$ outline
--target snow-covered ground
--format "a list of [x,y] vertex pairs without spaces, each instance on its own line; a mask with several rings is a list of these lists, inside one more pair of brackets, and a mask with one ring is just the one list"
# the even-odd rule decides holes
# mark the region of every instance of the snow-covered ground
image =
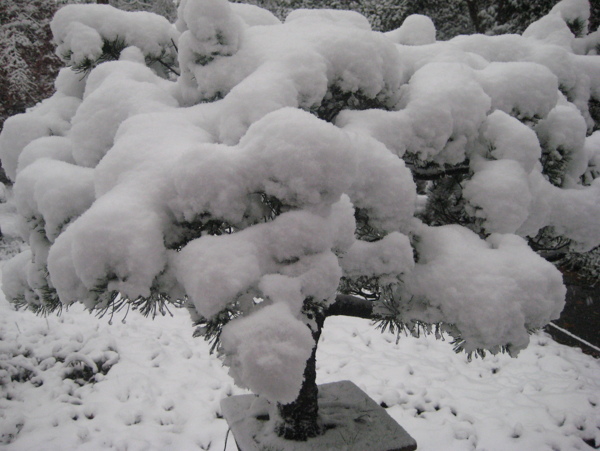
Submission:
[[[27,311],[15,312],[2,296],[0,307],[0,450],[211,450],[236,449],[231,434],[225,445],[228,426],[220,416],[219,399],[240,392],[202,338],[192,338],[190,316],[184,311],[174,311],[174,317],[147,319],[134,312],[116,314],[112,321],[96,318],[77,306],[59,316],[38,317]],[[341,317],[327,319],[318,357],[319,383],[350,379],[378,402],[388,405],[387,411],[418,441],[420,451],[471,450],[523,451],[590,450],[600,446],[600,362],[574,349],[559,345],[543,333],[533,335],[531,345],[515,359],[502,355],[467,361],[466,355],[453,353],[450,343],[430,337],[404,337],[397,343],[394,335],[378,333],[367,321]],[[351,450],[352,437],[344,438]],[[95,376],[88,368],[98,366]]]

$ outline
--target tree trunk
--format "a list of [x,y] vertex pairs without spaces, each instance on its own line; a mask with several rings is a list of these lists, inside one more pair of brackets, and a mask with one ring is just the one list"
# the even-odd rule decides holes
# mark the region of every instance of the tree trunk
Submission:
[[307,361],[306,367],[304,373],[304,380],[297,399],[290,404],[277,404],[280,421],[276,426],[275,430],[277,435],[288,440],[299,441],[305,441],[310,438],[320,435],[323,431],[319,420],[318,411],[318,388],[316,382],[316,355],[317,347],[325,317],[322,313],[316,313],[316,331],[312,331],[313,338],[315,339],[315,344],[310,357]]
[[481,23],[479,15],[479,5],[477,0],[467,0],[466,2],[469,14],[474,28],[476,33],[483,33],[483,30],[481,28]]
[[318,408],[318,388],[316,382],[316,355],[318,343],[326,317],[340,315],[364,318],[372,318],[373,303],[364,299],[348,295],[338,295],[335,302],[325,311],[311,311],[307,313],[308,318],[313,320],[317,328],[312,333],[315,345],[305,367],[303,383],[297,399],[290,404],[277,404],[280,421],[275,428],[277,435],[288,440],[299,441],[305,441],[312,437],[316,437],[325,431],[319,421]]

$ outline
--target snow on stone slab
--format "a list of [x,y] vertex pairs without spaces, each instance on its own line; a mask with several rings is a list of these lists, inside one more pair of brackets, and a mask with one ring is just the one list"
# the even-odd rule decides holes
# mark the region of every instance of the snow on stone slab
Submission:
[[[143,318],[136,311],[116,313],[110,326],[108,318],[98,319],[75,305],[60,316],[38,317],[29,312],[15,312],[4,299],[0,301],[0,375],[7,383],[0,385],[0,448],[7,451],[76,449],[94,451],[121,448],[153,451],[199,449],[236,451],[236,446],[230,434],[225,447],[228,425],[221,417],[220,402],[225,396],[248,393],[236,387],[219,360],[209,354],[209,344],[190,335],[193,329],[188,313],[174,309],[174,317]],[[317,358],[318,384],[350,379],[378,403],[387,405],[387,411],[417,442],[421,451],[489,449],[507,451],[535,450],[548,448],[583,449],[600,445],[600,399],[599,362],[575,349],[560,345],[543,333],[532,336],[531,344],[514,359],[505,354],[467,361],[466,355],[453,353],[451,343],[426,336],[419,338],[381,334],[366,320],[333,316],[326,321]],[[76,352],[93,359],[112,350],[119,358],[106,374],[97,374],[93,383],[80,384],[65,377],[64,359]]]
[[319,385],[319,410],[325,429],[323,434],[303,442],[292,442],[283,440],[274,435],[272,431],[276,419],[269,417],[269,409],[273,414],[273,407],[267,404],[263,398],[257,398],[252,395],[243,395],[224,399],[222,403],[223,414],[232,428],[232,432],[240,448],[246,451],[261,451],[265,449],[276,451],[298,451],[352,449],[368,449],[372,451],[410,451],[416,449],[417,444],[411,436],[388,415],[386,411],[351,381],[347,380]]
[[420,451],[482,449],[516,451],[551,448],[570,449],[589,449],[587,443],[600,443],[598,424],[600,420],[597,391],[600,383],[598,376],[600,365],[598,361],[575,350],[558,345],[543,333],[532,336],[531,346],[514,359],[504,354],[469,362],[464,354],[451,354],[450,343],[427,336],[417,339],[401,335],[399,342],[392,334],[374,335],[367,321],[340,317],[327,319],[317,365],[318,383],[337,381],[342,373],[361,373],[360,379],[350,378],[377,401],[388,406],[388,413],[416,439]]

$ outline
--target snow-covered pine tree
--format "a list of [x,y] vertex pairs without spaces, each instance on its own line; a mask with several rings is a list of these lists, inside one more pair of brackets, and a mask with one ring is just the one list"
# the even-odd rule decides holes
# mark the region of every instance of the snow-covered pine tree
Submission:
[[[162,17],[145,12],[128,13],[105,5],[67,5],[51,22],[58,53],[70,67],[90,66],[83,74],[65,67],[56,80],[57,93],[29,112],[9,118],[0,137],[0,157],[11,179],[28,249],[3,267],[3,289],[8,299],[44,313],[80,301],[93,311],[111,312],[126,304],[151,314],[183,301],[203,335],[214,339],[236,382],[271,401],[275,428],[283,438],[301,440],[322,432],[317,412],[314,355],[320,331],[328,314],[350,314],[370,317],[395,330],[435,330],[455,336],[457,348],[472,353],[482,350],[516,352],[528,345],[528,333],[560,315],[565,293],[560,272],[529,247],[542,232],[582,251],[600,245],[600,133],[592,130],[587,101],[600,98],[600,58],[595,53],[599,35],[574,36],[566,23],[574,17],[586,21],[590,4],[577,0],[562,0],[548,16],[531,25],[522,36],[461,36],[449,42],[436,42],[434,24],[425,16],[411,16],[395,31],[374,34],[366,18],[352,11],[293,11],[283,23],[265,9],[219,0],[183,0],[175,27]],[[179,77],[164,71],[154,62],[177,51]],[[107,61],[105,42],[122,42],[118,61]]]

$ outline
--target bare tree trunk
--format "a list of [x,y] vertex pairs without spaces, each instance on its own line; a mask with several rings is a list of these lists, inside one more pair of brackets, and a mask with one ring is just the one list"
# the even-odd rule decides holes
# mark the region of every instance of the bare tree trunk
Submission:
[[479,16],[479,5],[477,0],[466,0],[468,11],[476,33],[483,33],[481,26],[481,22]]

